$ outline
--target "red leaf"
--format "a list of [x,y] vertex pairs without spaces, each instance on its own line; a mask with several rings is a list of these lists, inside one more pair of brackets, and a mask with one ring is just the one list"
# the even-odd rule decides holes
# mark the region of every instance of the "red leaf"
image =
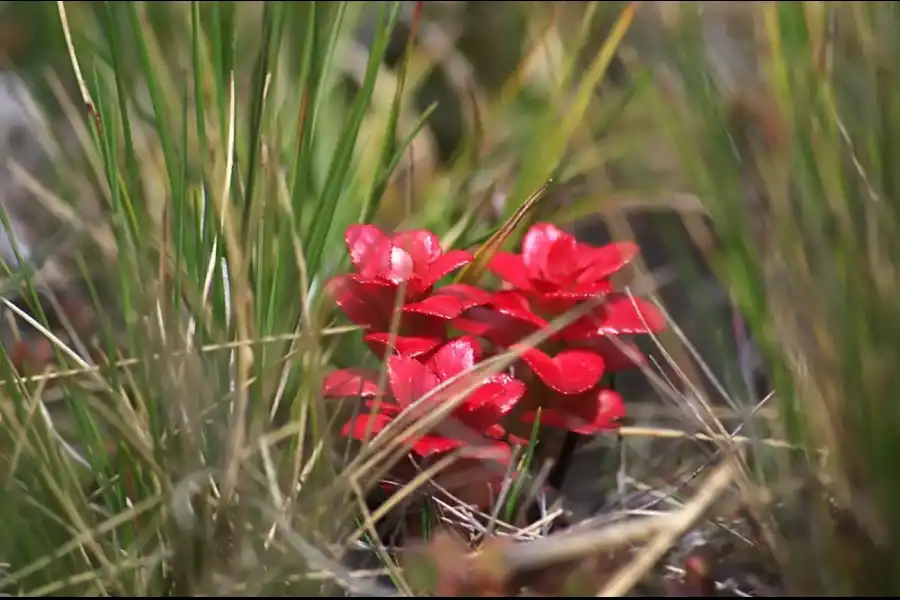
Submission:
[[366,441],[381,431],[392,421],[391,417],[381,413],[375,414],[361,414],[346,423],[342,428],[340,435],[362,441]]
[[427,365],[433,373],[435,373],[440,381],[445,381],[467,370],[472,368],[481,355],[481,348],[475,339],[465,336],[451,341],[440,348],[428,362]]
[[523,438],[507,432],[501,425],[492,425],[483,432],[486,436],[497,439],[501,439],[505,438],[509,444],[513,444],[522,446],[526,446],[530,443],[530,439]]
[[354,368],[334,371],[328,374],[324,379],[322,386],[322,392],[325,397],[374,397],[377,393],[377,372]]
[[442,288],[430,296],[419,302],[408,304],[403,307],[404,313],[422,315],[446,321],[457,318],[465,311],[472,308],[490,303],[492,299],[492,294],[466,284],[452,284]]
[[528,313],[516,311],[514,315],[507,312],[491,308],[477,307],[465,312],[461,317],[453,320],[453,326],[469,334],[483,338],[495,344],[508,346],[518,342],[547,325],[546,321],[529,312]]
[[526,272],[523,259],[520,255],[508,252],[497,252],[491,259],[487,268],[500,278],[514,287],[520,290],[527,291],[533,291],[533,286]]
[[551,292],[537,294],[537,303],[545,310],[554,314],[558,315],[570,310],[576,306],[578,302],[590,299],[598,295],[611,293],[613,289],[610,281],[600,281],[591,283],[577,285],[573,288],[556,290]]
[[644,365],[647,359],[637,346],[632,342],[617,336],[606,336],[586,341],[584,347],[594,350],[604,358],[607,371],[619,371]]
[[[380,275],[395,285],[399,285],[410,280],[414,274],[415,267],[413,259],[405,250],[397,247],[391,247],[389,255],[389,259],[387,268]],[[406,292],[411,295],[419,291],[418,290]],[[416,284],[411,284],[411,289]]]
[[471,262],[473,259],[472,255],[467,252],[460,250],[453,250],[442,255],[431,262],[426,273],[421,276],[420,285],[423,291],[428,289],[445,276],[454,271]]
[[547,323],[532,313],[528,299],[524,293],[514,290],[504,290],[493,294],[490,303],[493,307],[507,314],[515,315],[524,320],[532,321],[536,323],[546,324]]
[[565,284],[575,279],[583,269],[585,256],[578,254],[586,248],[577,242],[575,238],[569,234],[564,233],[550,245],[543,270],[544,279],[558,284]]
[[522,359],[541,380],[550,388],[560,393],[568,395],[583,393],[592,388],[598,383],[604,372],[604,361],[602,357],[590,350],[564,350],[552,358],[539,350],[532,348],[523,350]]
[[631,242],[616,243],[597,248],[578,242],[575,237],[551,224],[540,223],[535,225],[526,233],[522,245],[521,256],[500,252],[491,262],[490,269],[518,289],[553,294],[563,292],[578,293],[568,299],[583,299],[594,295],[598,289],[591,293],[583,285],[596,283],[607,279],[635,257],[639,248]]
[[524,383],[505,374],[495,374],[485,384],[476,389],[454,413],[455,417],[481,432],[485,433],[503,417],[509,414],[526,392]]
[[[435,337],[396,336],[393,341],[394,345],[393,350],[397,355],[413,358],[420,357],[428,354],[440,346],[442,339]],[[364,337],[364,340],[373,353],[383,360],[388,350],[388,346],[391,337],[391,333],[373,333]]]
[[591,313],[581,318],[566,328],[562,335],[567,339],[574,340],[587,339],[599,336],[656,332],[666,329],[666,322],[664,317],[652,303],[639,298],[635,298],[622,294],[610,294],[606,302]]
[[411,358],[400,356],[393,356],[387,359],[387,374],[391,390],[396,400],[401,406],[406,407],[416,402],[439,384],[438,377],[422,364]]
[[459,447],[464,444],[459,440],[433,435],[426,435],[419,438],[412,444],[411,449],[412,452],[423,458],[427,458],[438,454],[442,454]]
[[390,322],[390,317],[394,309],[396,288],[385,282],[361,277],[357,275],[340,275],[332,278],[326,283],[326,289],[351,322],[360,325],[368,326],[374,329],[388,329]]
[[442,254],[438,239],[433,233],[423,230],[400,232],[389,238],[373,225],[352,225],[345,231],[345,241],[353,264],[359,274],[367,278],[381,280],[397,285],[407,282],[407,296],[415,298],[426,292],[442,277],[471,261],[472,257],[469,253],[457,250]]
[[701,553],[697,553],[688,557],[684,562],[684,584],[685,592],[692,597],[714,597],[718,595],[716,592],[716,584],[709,558]]
[[439,295],[456,297],[471,307],[489,304],[493,301],[495,294],[490,292],[485,291],[477,287],[467,284],[450,284],[442,287],[435,293]]
[[450,296],[433,295],[427,297],[422,301],[405,305],[402,310],[407,313],[413,313],[446,320],[450,320],[457,317],[461,314],[468,308],[460,299]]
[[[663,331],[668,327],[664,316],[652,302],[623,294],[611,296],[604,304],[603,308],[610,322],[614,323],[614,328],[624,333],[642,333]],[[619,321],[623,325],[617,325]]]
[[454,326],[467,333],[484,338],[498,345],[508,346],[539,330],[548,326],[548,322],[532,312],[524,295],[516,291],[503,291],[494,294],[490,303],[492,308],[474,307],[452,322]]
[[410,256],[414,267],[414,274],[418,277],[425,277],[432,263],[441,256],[442,252],[438,237],[426,230],[412,230],[394,234],[391,241],[396,248],[400,248]]
[[[564,402],[557,402],[552,406],[541,411],[540,420],[541,425],[545,426],[565,429],[581,435],[591,435],[602,431],[615,430],[618,426],[617,420],[625,416],[625,405],[620,395],[612,390],[604,389],[595,394],[588,394],[575,398],[567,397]],[[534,423],[537,411],[528,411],[522,416],[522,421],[526,423]]]
[[453,296],[445,295],[432,295],[419,302],[405,305],[403,311],[409,313],[414,313],[446,320],[450,320],[455,318],[471,307],[468,303],[461,299]]
[[590,283],[606,279],[621,269],[635,258],[639,251],[638,246],[632,242],[620,242],[597,248],[591,248],[583,245],[579,252],[584,252],[588,260],[585,268],[577,277],[577,283]]
[[388,268],[392,244],[390,238],[382,233],[378,228],[372,225],[350,225],[345,232],[345,242],[353,265],[358,273],[367,277],[378,277]]
[[531,227],[524,237],[522,245],[522,257],[527,275],[533,280],[541,280],[545,279],[544,270],[552,244],[557,240],[568,235],[556,226],[548,223],[538,223]]

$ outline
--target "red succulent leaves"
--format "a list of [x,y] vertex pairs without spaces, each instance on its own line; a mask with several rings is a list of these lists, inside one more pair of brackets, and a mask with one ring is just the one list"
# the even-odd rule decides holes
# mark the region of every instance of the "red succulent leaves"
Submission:
[[357,272],[357,281],[387,284],[392,286],[407,285],[406,294],[409,299],[419,297],[428,292],[435,283],[448,274],[472,261],[472,256],[467,252],[456,250],[444,253],[440,247],[439,240],[433,233],[423,230],[406,231],[388,237],[373,225],[353,225],[346,230],[345,239],[352,263]]
[[397,286],[378,280],[364,278],[358,275],[340,275],[330,279],[326,285],[327,291],[351,322],[377,330],[386,330],[390,328],[390,317],[394,310],[397,293]]
[[652,333],[664,330],[666,326],[665,319],[652,303],[645,300],[618,293],[612,293],[607,295],[601,305],[563,330],[561,336],[570,341],[588,339],[614,335]]
[[[409,333],[414,337],[431,338],[437,342],[443,341],[442,332],[447,320],[455,318],[468,309],[488,301],[490,294],[472,286],[458,284],[446,286],[437,293],[431,294],[434,283],[473,260],[471,254],[457,250],[442,252],[436,235],[424,230],[406,231],[388,237],[373,225],[355,225],[348,228],[344,238],[356,273],[333,277],[327,284],[329,293],[351,321],[378,333],[390,330],[393,316],[399,306],[401,311],[399,327],[401,335]],[[383,340],[373,340],[372,350],[383,351]]]
[[449,284],[432,295],[418,302],[407,304],[402,308],[404,312],[448,320],[457,318],[465,311],[475,307],[489,304],[493,301],[494,295],[473,286],[465,284]]
[[[542,408],[540,414],[540,425],[550,427],[564,429],[583,435],[591,435],[603,431],[613,430],[618,426],[618,422],[626,413],[623,400],[617,392],[607,389],[599,389],[584,394],[569,396],[561,395],[556,397],[550,406]],[[537,410],[530,410],[523,415],[522,420],[526,423],[533,423],[537,417]]]
[[345,369],[334,371],[326,376],[322,386],[323,395],[327,397],[374,397],[377,392],[377,373],[361,369]]
[[[412,451],[423,458],[472,444],[472,430],[494,440],[492,448],[503,447],[508,437],[502,423],[521,399],[527,398],[528,407],[521,419],[532,424],[540,407],[540,424],[586,434],[614,428],[626,410],[622,399],[615,391],[603,388],[602,380],[605,373],[637,365],[644,357],[625,336],[664,330],[664,318],[652,303],[616,291],[609,279],[636,256],[638,247],[629,241],[596,248],[582,243],[552,224],[539,223],[526,233],[520,254],[500,252],[492,257],[488,268],[505,282],[506,289],[491,292],[465,283],[434,287],[440,279],[474,260],[470,253],[456,250],[443,252],[435,235],[423,229],[387,235],[372,225],[353,225],[344,236],[355,272],[331,278],[326,287],[349,320],[369,328],[363,339],[371,350],[386,362],[388,395],[375,401],[377,374],[353,369],[329,374],[322,388],[326,396],[362,396],[370,410],[345,424],[343,434],[358,439],[380,432],[405,410],[423,416],[465,391],[465,397],[434,430],[412,440]],[[517,349],[522,359],[514,371],[524,377],[528,384],[505,373],[486,376],[474,369],[483,354],[478,339],[489,342],[489,352]],[[549,337],[545,348],[522,347],[523,338],[549,328],[550,321],[589,299],[601,299],[590,311]],[[448,327],[465,333],[464,338],[448,339]],[[387,332],[398,323],[396,335]]]
[[493,272],[519,290],[541,294],[565,294],[574,299],[584,299],[594,296],[600,291],[611,291],[607,279],[633,259],[638,251],[636,244],[628,242],[612,244],[599,248],[580,243],[571,235],[550,224],[542,223],[532,227],[523,240],[521,255],[499,252],[492,258],[489,267]]
[[487,304],[471,309],[453,322],[455,327],[465,332],[485,339],[499,346],[510,346],[519,342],[525,337],[550,326],[547,321],[532,311],[527,298],[520,291],[508,290],[494,293]]
[[384,359],[388,354],[389,349],[398,355],[412,358],[423,357],[428,355],[439,347],[441,343],[440,336],[427,337],[407,336],[397,336],[390,333],[373,333],[365,336],[364,341],[373,353],[380,358]]
[[587,391],[596,386],[604,372],[605,363],[603,357],[592,351],[575,349],[562,351],[552,358],[540,350],[533,348],[520,348],[521,358],[538,377],[551,389],[562,394],[579,394]]
[[[392,403],[369,403],[373,413],[361,415],[346,425],[343,433],[362,440],[366,432],[379,433],[402,411],[429,397],[424,406],[418,406],[420,412],[435,410],[437,404],[452,400],[455,396],[474,384],[474,388],[452,412],[452,417],[468,428],[495,438],[500,437],[505,433],[497,423],[509,413],[526,392],[522,382],[506,374],[500,373],[484,377],[480,382],[468,380],[463,376],[472,370],[481,354],[481,348],[473,338],[462,337],[445,344],[427,360],[422,362],[407,356],[394,355],[387,359],[387,377]],[[360,388],[373,397],[375,391],[374,379],[365,380],[364,375],[358,371],[345,370],[332,373],[326,381],[325,396],[359,395]],[[411,450],[421,456],[427,456],[467,444],[460,436],[443,436],[427,435],[415,440]],[[452,380],[457,384],[444,387],[439,393],[432,393],[435,389]]]
[[578,302],[604,294],[609,294],[614,290],[608,278],[625,266],[637,255],[638,247],[630,242],[613,243],[599,248],[580,243],[571,235],[550,224],[536,224],[528,231],[523,242],[521,255],[504,252],[497,253],[490,262],[489,269],[514,288],[531,296],[540,307],[550,312],[559,314],[574,307]]

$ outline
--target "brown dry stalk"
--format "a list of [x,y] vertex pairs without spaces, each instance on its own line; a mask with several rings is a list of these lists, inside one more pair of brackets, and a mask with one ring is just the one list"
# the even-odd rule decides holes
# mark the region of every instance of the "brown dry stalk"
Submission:
[[597,597],[620,597],[629,592],[684,534],[700,520],[712,504],[726,489],[732,482],[739,471],[735,466],[733,460],[724,460],[708,478],[705,485],[699,492],[684,508],[670,516],[667,524],[635,558],[632,562],[618,572],[597,595]]
[[[692,527],[699,521],[712,504],[732,482],[739,471],[730,458],[718,465],[698,494],[679,511],[667,515],[630,520],[599,529],[573,533],[569,532],[515,545],[505,549],[500,554],[500,559],[505,570],[509,572],[520,572],[555,564],[560,564],[619,548],[627,544],[651,540],[641,553],[630,563],[616,574],[598,595],[603,597],[620,596],[626,592]],[[469,559],[475,559],[482,553],[477,551],[469,555]]]
[[719,435],[700,433],[691,433],[676,429],[648,427],[639,427],[625,426],[615,431],[622,437],[634,437],[668,439],[686,439],[698,441],[719,442],[725,442],[731,444],[749,444],[754,443],[775,448],[790,449],[802,449],[799,445],[792,444],[784,440],[769,438],[760,439],[747,436],[731,435]]

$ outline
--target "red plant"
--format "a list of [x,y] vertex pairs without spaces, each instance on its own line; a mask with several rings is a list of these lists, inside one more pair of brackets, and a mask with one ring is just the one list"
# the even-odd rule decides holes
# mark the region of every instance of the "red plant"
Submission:
[[[472,444],[472,431],[489,439],[489,447],[503,447],[506,434],[502,421],[534,422],[540,409],[540,424],[584,434],[615,428],[626,410],[621,396],[603,384],[606,373],[637,365],[644,357],[624,336],[663,330],[664,319],[651,303],[615,291],[610,278],[636,256],[638,249],[633,243],[612,244],[598,248],[579,243],[573,236],[550,224],[537,224],[526,233],[520,254],[499,251],[491,260],[488,268],[505,282],[505,290],[490,291],[466,284],[452,284],[434,289],[440,279],[474,259],[469,253],[456,250],[443,253],[434,234],[419,230],[387,236],[371,225],[350,226],[345,237],[355,273],[333,277],[327,285],[338,305],[352,322],[368,327],[364,340],[376,355],[386,359],[390,396],[376,399],[376,375],[351,369],[332,373],[324,383],[326,396],[362,396],[371,410],[345,424],[342,434],[359,439],[380,431],[429,392],[476,366],[483,353],[477,337],[487,343],[484,354],[517,351],[520,357],[509,374],[482,375],[481,384],[452,411],[455,432],[448,421],[413,441],[412,452],[428,457]],[[570,310],[589,308],[582,303],[598,299],[602,300],[536,347],[524,346],[523,339],[537,331],[551,331],[551,321]],[[430,396],[430,409],[453,396],[448,390]],[[468,335],[454,339],[448,333],[455,329]],[[392,321],[399,325],[395,334],[390,333]],[[523,407],[512,416],[520,399]]]
[[431,293],[434,285],[440,279],[472,261],[472,255],[459,249],[443,253],[435,234],[422,230],[409,231],[387,236],[373,225],[353,225],[345,232],[345,241],[356,273],[336,276],[329,281],[328,287],[337,304],[352,322],[368,327],[372,334],[364,339],[375,354],[383,356],[396,308],[400,308],[399,330],[401,337],[395,348],[407,356],[419,356],[435,350],[444,339],[445,321],[455,318],[468,309],[489,301],[490,295],[474,287],[460,284],[446,286],[436,294]]
[[352,322],[379,330],[388,330],[398,294],[402,291],[403,304],[412,303],[426,298],[438,280],[472,261],[472,256],[467,252],[455,250],[443,254],[436,236],[430,232],[422,230],[403,232],[388,237],[373,225],[353,225],[346,230],[345,241],[356,273],[334,277],[330,282],[331,291],[337,303]]
[[614,390],[603,388],[600,383],[604,373],[634,366],[643,359],[641,353],[621,335],[658,331],[665,327],[664,319],[651,303],[613,291],[610,277],[635,257],[638,248],[632,243],[612,244],[598,248],[580,243],[571,235],[550,224],[537,224],[528,231],[523,241],[521,254],[498,252],[488,267],[512,288],[494,294],[490,302],[472,308],[453,322],[457,328],[490,341],[500,347],[511,347],[528,335],[551,328],[550,320],[601,294],[604,301],[548,338],[543,349],[522,349],[522,361],[531,373],[528,398],[529,410],[522,416],[525,423],[533,422],[540,407],[540,423],[546,426],[564,428],[579,434],[589,434],[613,428],[625,412],[623,400]]
[[595,296],[599,293],[608,293],[613,290],[608,278],[632,260],[638,252],[637,246],[631,242],[612,244],[599,248],[577,242],[574,237],[551,224],[542,223],[532,227],[523,239],[521,255],[500,251],[491,259],[490,269],[516,289],[533,294],[537,300],[552,306],[563,301],[564,310],[570,307],[572,301],[584,300]]
[[[388,398],[377,398],[377,373],[368,373],[357,370],[341,370],[333,372],[326,378],[323,386],[326,397],[363,396],[371,412],[361,414],[344,425],[342,434],[361,441],[380,432],[404,411],[444,384],[451,383],[430,396],[430,401],[415,407],[417,415],[423,416],[474,384],[463,376],[473,369],[482,351],[474,338],[462,337],[445,344],[424,363],[410,357],[397,355],[387,358],[387,379],[391,394]],[[467,427],[454,427],[455,422],[435,426],[441,435],[425,434],[414,439],[410,450],[423,458],[472,444],[472,430],[485,435],[495,441],[489,445],[488,450],[509,449],[502,440],[506,433],[498,422],[509,413],[525,392],[525,385],[507,374],[499,373],[487,377],[470,392],[449,415]]]

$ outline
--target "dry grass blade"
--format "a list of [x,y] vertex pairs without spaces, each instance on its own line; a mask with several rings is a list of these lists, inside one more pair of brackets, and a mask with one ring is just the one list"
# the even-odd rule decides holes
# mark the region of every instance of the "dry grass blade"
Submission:
[[77,551],[87,544],[92,542],[94,538],[103,535],[132,520],[136,517],[157,507],[162,499],[158,497],[146,500],[130,509],[109,519],[94,530],[83,531],[52,553],[44,558],[20,569],[13,573],[0,577],[0,588],[6,588],[30,574],[47,567],[55,560],[69,553]]
[[477,283],[494,254],[505,244],[516,229],[534,209],[547,192],[549,184],[544,184],[528,197],[525,201],[489,240],[483,244],[475,254],[473,262],[462,270],[457,280],[461,283]]
[[794,450],[801,449],[800,445],[783,440],[775,439],[761,439],[745,436],[721,434],[720,435],[699,433],[692,433],[675,429],[648,427],[624,426],[617,430],[617,434],[624,437],[652,438],[665,439],[683,439],[714,442],[728,445],[735,444],[758,444],[769,447]]
[[[225,172],[222,179],[222,192],[214,206],[220,211],[223,234],[226,240],[225,248],[229,260],[231,279],[234,291],[234,309],[236,328],[240,340],[252,340],[252,297],[245,272],[246,268],[235,221],[233,208],[229,202],[233,177],[236,130],[236,98],[234,74],[230,75],[229,82],[229,101],[228,158]],[[229,498],[236,487],[239,465],[239,455],[245,441],[248,426],[246,420],[249,401],[249,391],[247,383],[253,360],[253,353],[248,346],[240,346],[237,351],[236,377],[237,399],[233,415],[222,487],[223,497]]]
[[683,535],[702,518],[704,514],[734,480],[738,472],[732,461],[725,459],[710,475],[699,493],[682,509],[669,517],[666,525],[648,545],[637,556],[632,562],[617,573],[613,578],[596,596],[601,597],[620,597],[628,593]]
[[305,558],[311,569],[328,573],[343,587],[348,591],[365,596],[376,597],[396,597],[400,595],[392,590],[374,582],[366,582],[354,577],[350,570],[330,559],[318,549],[307,541],[293,529],[283,515],[277,513],[268,506],[261,506],[263,510],[269,513],[288,544],[296,549],[299,554]]
[[563,533],[516,545],[505,550],[501,554],[504,567],[513,572],[538,568],[574,560],[653,538],[650,544],[632,563],[625,567],[599,596],[620,596],[625,594],[661,557],[677,540],[702,518],[703,514],[732,482],[736,473],[732,461],[724,461],[710,476],[701,492],[683,508],[671,514],[628,521],[589,531]]
[[575,533],[562,533],[516,545],[501,554],[505,567],[511,571],[528,570],[579,559],[599,552],[616,549],[628,544],[644,541],[666,528],[670,522],[670,516],[660,516],[643,518],[616,524],[600,529]]
[[[163,355],[159,353],[150,354],[140,358],[122,358],[99,365],[92,365],[85,363],[84,367],[53,371],[37,375],[22,376],[18,381],[30,383],[35,382],[50,382],[56,380],[67,379],[87,375],[93,375],[103,370],[112,369],[124,369],[144,365],[148,362],[157,360],[190,356],[194,352],[206,353],[232,351],[245,345],[255,345],[278,344],[284,342],[295,342],[309,337],[309,332],[298,332],[279,335],[267,336],[249,340],[237,340],[226,342],[205,344],[195,349],[189,347],[184,350],[173,350]],[[324,337],[352,332],[360,329],[355,326],[329,328],[321,331],[317,335]],[[12,382],[0,379],[1,386]]]

